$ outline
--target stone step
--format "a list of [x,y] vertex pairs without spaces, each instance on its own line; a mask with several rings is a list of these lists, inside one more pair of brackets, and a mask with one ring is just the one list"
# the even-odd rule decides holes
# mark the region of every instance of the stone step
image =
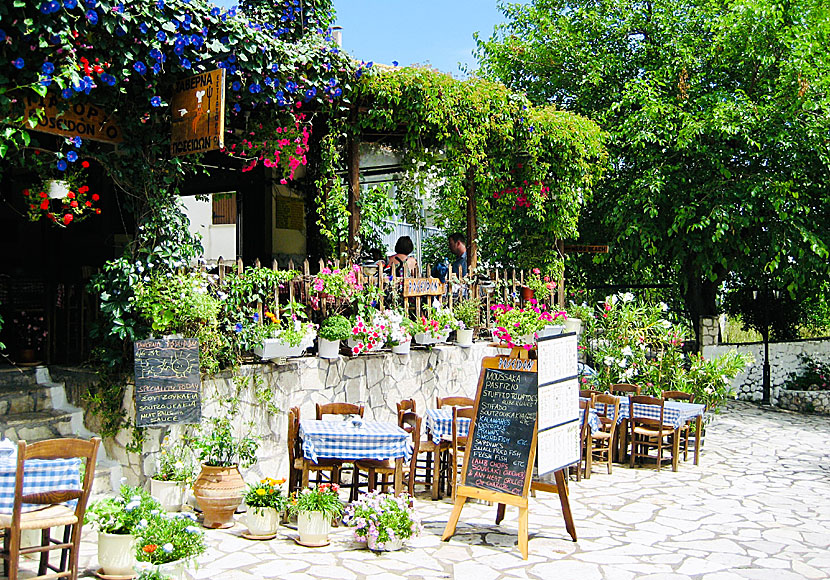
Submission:
[[0,382],[0,422],[5,422],[4,418],[9,415],[42,411],[52,408],[51,392],[51,388],[44,388],[38,385],[34,385],[26,387],[22,387],[15,385],[5,385]]
[[37,368],[13,367],[2,367],[0,370],[0,387],[6,387],[29,388],[37,386]]
[[48,410],[10,414],[0,417],[0,438],[4,437],[16,441],[20,439],[33,442],[49,439],[73,436],[76,430],[76,426],[81,418],[79,411],[70,412],[48,409]]

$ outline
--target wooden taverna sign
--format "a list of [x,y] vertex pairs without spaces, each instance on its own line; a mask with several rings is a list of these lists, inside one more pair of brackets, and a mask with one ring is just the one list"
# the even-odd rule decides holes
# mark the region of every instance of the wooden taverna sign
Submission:
[[[530,359],[525,349],[514,349],[510,356],[490,357],[483,359],[475,402],[475,414],[470,425],[461,481],[456,491],[454,507],[442,539],[447,540],[453,535],[467,498],[475,498],[498,503],[497,524],[504,516],[505,504],[519,507],[519,548],[524,559],[528,559],[528,496],[531,489],[559,493],[567,530],[575,542],[576,534],[568,500],[565,467],[579,460],[578,431],[578,389],[574,391],[570,382],[571,365],[576,372],[576,337],[571,333],[544,345],[540,344],[538,360]],[[535,475],[553,473],[556,484],[533,480]],[[544,447],[540,447],[540,419],[545,427]],[[543,377],[545,381],[543,390],[538,386]],[[573,416],[572,406],[576,409],[576,423]]]
[[135,358],[135,391],[136,423],[137,427],[182,423],[199,423],[201,419],[201,383],[199,359],[199,341],[193,337],[180,339],[153,339],[136,341],[134,350]]

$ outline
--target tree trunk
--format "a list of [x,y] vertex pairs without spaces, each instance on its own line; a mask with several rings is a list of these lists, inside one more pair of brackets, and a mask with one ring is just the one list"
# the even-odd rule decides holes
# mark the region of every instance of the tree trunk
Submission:
[[713,281],[709,278],[701,275],[699,268],[687,260],[683,269],[685,278],[681,288],[681,292],[689,318],[693,327],[697,344],[700,345],[700,336],[699,321],[701,316],[714,316],[718,314],[716,302],[716,298],[723,278],[726,272],[722,267],[716,269],[717,278]]
[[467,254],[468,270],[473,269],[477,267],[477,213],[476,211],[477,207],[475,174],[473,170],[469,170],[467,176],[466,190],[467,196],[467,217],[466,221],[467,229]]

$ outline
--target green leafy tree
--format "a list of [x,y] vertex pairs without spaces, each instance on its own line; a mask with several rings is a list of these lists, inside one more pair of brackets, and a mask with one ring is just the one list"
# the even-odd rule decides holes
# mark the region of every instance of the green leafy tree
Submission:
[[830,55],[827,51],[830,13],[824,0],[796,0],[774,3],[763,0],[604,0],[535,0],[527,4],[501,4],[508,23],[498,26],[490,40],[479,40],[478,51],[483,73],[527,94],[534,103],[551,103],[594,119],[609,134],[608,147],[612,167],[583,214],[581,236],[588,241],[610,241],[613,247],[605,260],[614,260],[622,271],[651,276],[650,281],[678,283],[690,318],[716,312],[716,294],[735,271],[743,274],[740,283],[752,286],[764,279],[793,294],[830,275],[830,179],[828,92],[830,81]]

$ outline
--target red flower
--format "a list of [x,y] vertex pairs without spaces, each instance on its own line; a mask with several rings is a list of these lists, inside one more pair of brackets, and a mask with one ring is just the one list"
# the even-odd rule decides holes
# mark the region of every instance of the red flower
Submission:
[[23,192],[24,196],[28,196],[27,197],[31,194],[30,193],[29,189],[24,189]]
[[90,207],[92,206],[92,202],[88,201],[86,201],[85,204],[86,207]]
[[80,187],[79,188],[78,190],[80,194],[84,194],[88,192],[89,191],[89,187],[85,185],[84,185]]
[[96,214],[100,214],[101,213],[101,209],[100,208],[96,208],[95,211]]
[[88,161],[84,160],[81,164],[83,168],[88,168],[90,164],[89,163]]
[[68,191],[67,197],[70,199],[75,199],[76,196],[74,192],[70,191],[69,193]]
[[143,545],[142,549],[145,553],[150,554],[154,552],[158,547],[157,545],[153,544],[149,544],[144,546]]
[[92,200],[94,201],[98,201],[100,198],[101,197],[97,194],[93,194],[91,197]]
[[46,192],[42,192],[44,191],[40,192],[39,196],[42,198],[46,198],[47,196]]
[[43,200],[40,205],[40,208],[43,210],[48,209],[49,205],[49,201],[47,200]]
[[78,203],[77,200],[73,200],[70,204],[70,206],[74,208],[78,207]]
[[63,221],[65,225],[68,225],[74,218],[75,217],[71,214],[68,213],[63,216]]

